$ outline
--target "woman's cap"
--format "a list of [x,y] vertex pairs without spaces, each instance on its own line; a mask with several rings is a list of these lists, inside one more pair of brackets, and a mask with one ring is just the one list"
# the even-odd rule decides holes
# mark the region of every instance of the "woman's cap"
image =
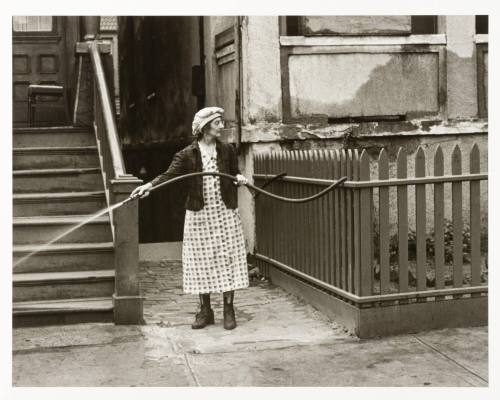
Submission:
[[219,117],[223,117],[224,111],[221,107],[207,107],[198,111],[195,115],[192,124],[192,134],[197,135],[202,129],[206,124]]

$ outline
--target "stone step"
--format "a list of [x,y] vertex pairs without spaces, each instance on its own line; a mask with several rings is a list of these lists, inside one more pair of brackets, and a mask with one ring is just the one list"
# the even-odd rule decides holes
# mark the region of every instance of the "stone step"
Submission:
[[47,243],[83,222],[87,223],[77,228],[70,233],[57,240],[56,243],[73,243],[108,242],[112,240],[112,236],[109,215],[103,215],[93,220],[86,222],[89,218],[89,215],[73,215],[69,216],[43,216],[15,217],[13,220],[13,242],[16,244],[42,244]]
[[100,168],[75,168],[61,169],[18,170],[13,172],[13,187],[14,193],[32,193],[61,192],[94,191],[103,190],[103,183]]
[[108,297],[97,297],[95,298],[85,298],[54,300],[17,302],[13,303],[13,327],[20,327],[77,323],[90,322],[112,322],[113,318],[113,307],[112,298]]
[[99,158],[96,146],[64,147],[26,147],[13,149],[13,170],[34,169],[61,168],[77,168],[100,167]]
[[[55,243],[49,246],[25,259],[19,264],[14,267],[13,273],[67,272],[76,271],[105,270],[114,268],[114,249],[112,241],[102,243]],[[13,264],[15,265],[20,259],[37,250],[40,247],[36,245],[13,245]]]
[[100,210],[106,207],[106,200],[104,191],[95,191],[91,192],[78,192],[56,193],[35,193],[13,194],[13,213],[14,217],[32,216],[61,215],[74,215],[91,214]]
[[21,273],[13,274],[13,302],[66,299],[105,297],[111,297],[114,291],[114,284],[115,274],[114,270],[101,270],[99,271],[83,271],[61,272],[27,273]]
[[95,146],[96,142],[95,135],[92,129],[88,127],[75,127],[68,126],[64,127],[48,127],[26,128],[14,128],[13,133],[13,148],[24,147],[46,147],[50,146],[59,147],[62,145],[75,146]]

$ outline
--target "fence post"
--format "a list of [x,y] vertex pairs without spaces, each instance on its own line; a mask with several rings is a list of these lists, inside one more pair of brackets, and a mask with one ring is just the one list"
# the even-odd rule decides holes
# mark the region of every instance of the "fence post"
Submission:
[[[114,319],[115,324],[143,324],[143,298],[140,294],[139,279],[138,223],[138,201],[131,201],[125,205],[113,210],[113,220],[115,228],[115,291],[113,295]],[[110,181],[111,187],[113,204],[126,199],[130,194],[142,181],[131,175],[124,175]]]
[[[360,281],[361,279],[360,292],[360,296],[367,296],[372,294],[373,274],[373,264],[372,253],[373,242],[372,205],[372,187],[360,188],[360,232],[361,260]],[[366,150],[363,150],[360,159],[360,181],[370,181],[370,158]]]

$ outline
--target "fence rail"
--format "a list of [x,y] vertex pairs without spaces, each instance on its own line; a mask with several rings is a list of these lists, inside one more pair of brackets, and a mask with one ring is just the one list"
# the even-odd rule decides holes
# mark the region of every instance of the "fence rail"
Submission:
[[[376,160],[372,160],[366,149],[359,154],[357,149],[299,151],[285,151],[254,156],[254,180],[259,181],[283,172],[288,174],[269,186],[269,190],[288,197],[302,197],[311,195],[318,191],[318,186],[329,185],[343,176],[349,177],[344,184],[316,201],[303,204],[278,203],[268,198],[260,197],[256,202],[256,258],[268,275],[267,266],[271,265],[323,289],[348,302],[366,305],[384,302],[426,301],[479,296],[488,292],[484,275],[481,250],[481,181],[487,179],[487,173],[480,173],[480,155],[478,146],[474,144],[469,155],[469,173],[462,173],[462,151],[457,144],[451,154],[449,167],[451,174],[444,175],[445,157],[439,145],[433,156],[433,175],[427,175],[426,168],[430,161],[423,148],[419,147],[414,156],[414,176],[408,177],[408,157],[404,148],[400,148],[392,164],[386,149],[381,149]],[[469,185],[470,213],[469,217],[470,235],[466,239],[468,258],[464,266],[464,252],[463,185]],[[415,235],[409,239],[409,216],[414,206]],[[451,225],[446,232],[445,207],[448,203],[451,208]],[[445,197],[445,185],[451,185],[451,205]],[[429,227],[428,214],[433,208],[433,223]],[[372,176],[371,170],[375,166],[379,176]],[[433,188],[432,202],[428,194],[429,186]],[[408,191],[409,186],[414,186],[414,197]],[[391,216],[396,222],[394,227],[390,225]],[[428,228],[432,228],[433,235],[428,235]],[[391,187],[395,187],[391,201]],[[452,253],[449,248],[451,233]],[[390,176],[391,165],[394,175]]]

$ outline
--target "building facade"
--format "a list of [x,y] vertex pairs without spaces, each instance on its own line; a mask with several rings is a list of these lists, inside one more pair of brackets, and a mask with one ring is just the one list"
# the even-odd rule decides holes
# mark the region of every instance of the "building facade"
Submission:
[[[219,104],[230,110],[229,117],[239,118],[232,130],[230,140],[239,144],[243,172],[250,178],[253,172],[253,156],[264,152],[294,149],[339,148],[345,147],[365,149],[374,156],[384,146],[392,162],[400,145],[405,148],[411,161],[419,145],[432,153],[439,144],[448,159],[456,143],[462,148],[464,173],[469,169],[467,156],[473,144],[477,143],[481,153],[481,172],[487,172],[487,145],[488,41],[486,16],[366,16],[244,17],[204,17],[206,105]],[[253,248],[255,235],[253,198],[248,192],[241,190],[241,202],[249,248]],[[487,182],[482,184],[482,224],[485,234],[487,230]],[[235,42],[220,40],[236,26]],[[413,176],[414,165],[409,161],[408,176]],[[464,202],[464,216],[467,222],[468,203]],[[231,104],[239,105],[239,111],[232,113]],[[427,160],[429,175],[433,167],[432,160]],[[448,217],[451,212],[447,202],[445,213]],[[374,167],[371,173],[375,179],[378,170]],[[410,213],[415,203],[410,197]],[[233,61],[229,61],[230,53],[234,52]]]
[[[482,156],[481,172],[487,172],[488,54],[487,16],[210,16],[100,17],[100,39],[111,42],[113,85],[119,131],[127,171],[147,182],[167,168],[175,152],[191,142],[191,121],[195,112],[205,106],[219,105],[226,110],[226,140],[237,145],[243,174],[252,179],[254,155],[272,151],[326,148],[364,148],[375,157],[381,147],[387,148],[390,160],[394,160],[399,146],[406,148],[410,160],[420,145],[432,151],[440,145],[448,158],[458,143],[465,157],[474,143],[478,144]],[[66,87],[66,100],[71,115],[75,109],[78,75],[81,67],[75,53],[76,43],[84,39],[82,32],[89,20],[81,17],[15,17],[13,24],[13,69],[14,123],[20,125],[26,123],[27,87],[29,83],[60,83]],[[175,190],[160,191],[140,203],[140,242],[182,241],[183,219],[183,189],[181,185]],[[253,250],[255,237],[253,196],[243,187],[240,191],[240,202],[249,252]],[[40,116],[63,124],[64,116],[59,109]],[[483,227],[487,226],[487,203],[481,204]],[[410,161],[407,173],[412,177],[414,165]],[[481,189],[486,200],[487,184],[483,182]],[[468,161],[464,159],[464,172],[468,171]],[[469,205],[464,200],[464,212]],[[430,173],[433,164],[427,163]]]

